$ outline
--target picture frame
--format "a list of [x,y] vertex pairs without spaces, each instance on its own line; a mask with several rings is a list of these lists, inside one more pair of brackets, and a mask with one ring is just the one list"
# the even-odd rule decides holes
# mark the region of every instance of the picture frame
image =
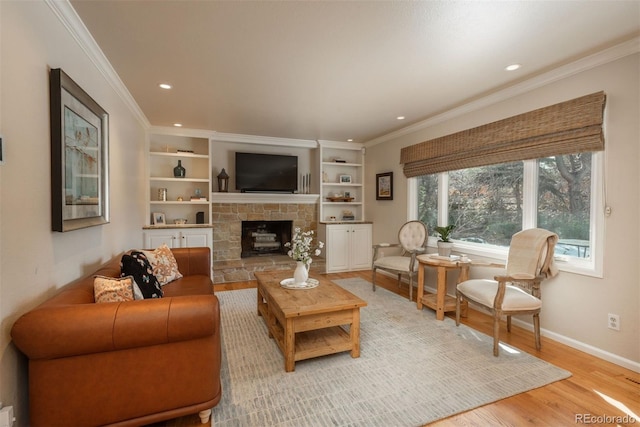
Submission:
[[393,172],[387,172],[385,173],[376,174],[376,200],[393,200]]
[[351,175],[339,175],[339,182],[343,184],[345,183],[349,184],[352,183],[352,179]]
[[154,212],[153,214],[152,212],[151,223],[153,225],[166,225],[166,221],[165,214],[161,212]]
[[50,70],[50,118],[51,140],[51,185],[52,201],[51,210],[53,231],[64,232],[109,223],[109,114],[65,73],[60,68]]

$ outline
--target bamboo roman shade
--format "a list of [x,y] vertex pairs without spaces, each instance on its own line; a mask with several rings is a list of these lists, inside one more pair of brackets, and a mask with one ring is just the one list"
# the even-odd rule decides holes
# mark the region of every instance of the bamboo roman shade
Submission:
[[404,166],[404,175],[410,177],[493,164],[540,158],[555,155],[604,150],[603,119],[606,96],[604,92],[598,92],[481,126],[406,147],[401,150],[401,162]]

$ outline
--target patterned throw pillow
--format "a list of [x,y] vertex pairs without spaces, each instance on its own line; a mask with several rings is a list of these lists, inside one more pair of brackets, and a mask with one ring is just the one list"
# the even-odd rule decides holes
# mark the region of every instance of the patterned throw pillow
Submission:
[[177,262],[169,247],[165,244],[164,244],[152,251],[142,251],[146,256],[150,263],[153,269],[153,273],[161,284],[163,286],[172,281],[182,278],[184,276],[179,272]]
[[133,289],[133,277],[129,276],[120,278],[116,278],[100,276],[94,276],[94,298],[96,303],[131,301],[134,300]]
[[162,298],[163,294],[162,289],[157,279],[153,273],[153,270],[146,256],[141,251],[131,251],[131,254],[124,254],[121,259],[121,277],[132,276],[135,282],[145,299],[150,298]]

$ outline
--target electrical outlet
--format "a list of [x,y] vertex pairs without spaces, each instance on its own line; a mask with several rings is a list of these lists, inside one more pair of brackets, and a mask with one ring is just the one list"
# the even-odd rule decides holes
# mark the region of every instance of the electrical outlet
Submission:
[[620,331],[620,316],[616,314],[608,314],[608,328],[618,331]]

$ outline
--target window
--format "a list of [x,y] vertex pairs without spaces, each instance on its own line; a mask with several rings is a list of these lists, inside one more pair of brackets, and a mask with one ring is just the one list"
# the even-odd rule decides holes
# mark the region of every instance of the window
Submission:
[[560,238],[555,251],[556,259],[562,269],[591,274],[598,273],[600,267],[596,263],[597,256],[592,249],[601,231],[602,215],[594,207],[600,198],[600,187],[593,185],[599,178],[597,166],[601,164],[601,155],[588,152],[576,154],[552,156],[539,159],[477,167],[417,177],[415,182],[417,217],[432,230],[437,225],[455,224],[456,228],[452,234],[457,250],[481,255],[506,257],[507,249],[512,235],[520,230],[535,227],[540,227],[556,232]]
[[590,258],[591,168],[591,153],[564,155],[544,158],[538,160],[538,202],[537,223],[539,227],[554,231],[561,238],[556,247],[556,254],[582,258]]
[[449,198],[448,202],[449,212],[449,223],[457,224],[452,237],[465,241],[476,243],[485,243],[501,246],[508,246],[512,235],[521,229],[523,206],[523,161],[503,164],[479,167],[449,172]]

